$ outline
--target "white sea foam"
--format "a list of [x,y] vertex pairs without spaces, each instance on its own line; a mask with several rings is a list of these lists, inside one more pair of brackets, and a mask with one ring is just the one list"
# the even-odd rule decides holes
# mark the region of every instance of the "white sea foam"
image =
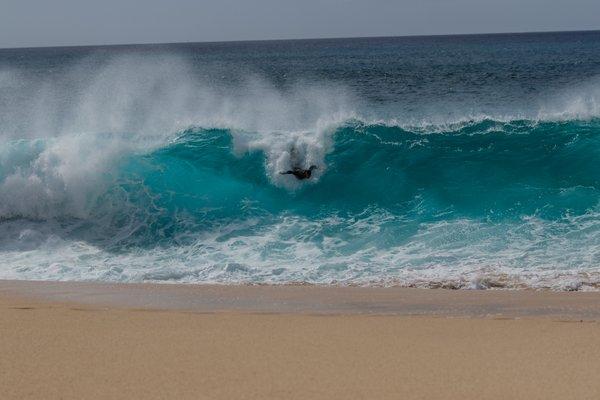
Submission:
[[416,234],[405,243],[390,247],[382,246],[379,234],[398,218],[388,213],[371,211],[360,217],[345,219],[336,217],[315,221],[289,216],[280,218],[267,225],[250,220],[227,224],[208,232],[200,233],[187,245],[132,249],[126,252],[111,252],[82,240],[68,239],[68,232],[57,224],[51,225],[35,222],[9,221],[0,225],[3,251],[3,265],[0,269],[0,279],[93,280],[124,282],[243,283],[266,283],[277,284],[295,282],[322,284],[392,285],[426,287],[477,288],[546,288],[558,290],[597,290],[600,286],[600,226],[598,214],[591,214],[554,222],[530,218],[520,222],[502,224],[460,220],[421,224]]

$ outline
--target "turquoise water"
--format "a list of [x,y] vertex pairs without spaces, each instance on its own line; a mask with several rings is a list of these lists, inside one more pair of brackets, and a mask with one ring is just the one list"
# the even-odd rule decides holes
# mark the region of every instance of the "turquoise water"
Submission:
[[[374,284],[453,288],[542,287],[564,290],[595,290],[600,279],[600,32],[581,33],[366,39],[50,49],[0,50],[0,255],[0,278],[21,279],[257,283]],[[300,181],[278,173],[294,166],[319,166],[310,180]]]

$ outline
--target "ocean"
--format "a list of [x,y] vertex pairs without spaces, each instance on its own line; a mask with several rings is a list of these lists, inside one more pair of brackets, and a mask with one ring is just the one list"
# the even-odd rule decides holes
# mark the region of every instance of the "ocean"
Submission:
[[[597,290],[600,283],[600,32],[580,32],[373,38],[18,49],[0,49],[0,279],[130,282],[380,285],[470,289],[505,288],[545,288],[557,290]],[[279,172],[317,165],[310,179],[302,180]]]

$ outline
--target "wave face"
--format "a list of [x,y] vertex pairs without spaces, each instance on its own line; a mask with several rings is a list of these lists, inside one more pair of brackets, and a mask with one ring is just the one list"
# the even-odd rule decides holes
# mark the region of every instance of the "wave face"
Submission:
[[[371,86],[358,83],[347,66],[338,66],[327,80],[303,70],[288,81],[279,82],[276,73],[265,74],[259,62],[251,73],[245,69],[232,72],[226,61],[240,49],[217,48],[178,51],[208,57],[197,65],[171,49],[126,49],[125,55],[98,56],[100,49],[80,51],[67,63],[63,53],[24,54],[31,64],[27,68],[12,66],[13,53],[6,53],[0,72],[0,178],[0,278],[13,279],[259,283],[373,284],[457,288],[550,288],[562,290],[596,289],[600,284],[600,114],[600,85],[588,64],[580,63],[590,76],[583,85],[564,85],[572,77],[570,71],[556,72],[556,67],[538,69],[536,78],[555,73],[555,79],[538,85],[552,89],[540,98],[524,96],[509,78],[495,93],[513,93],[511,101],[485,102],[487,90],[473,89],[482,105],[476,109],[454,102],[453,88],[466,86],[473,71],[447,64],[420,92],[406,83],[375,90],[383,75],[371,79]],[[303,44],[314,60],[326,53],[338,62],[357,53],[372,57],[359,41],[353,54],[344,40],[333,51],[323,44]],[[278,173],[294,166],[319,166],[309,181]],[[396,47],[421,48],[424,54],[434,46],[459,46],[453,43],[395,43]],[[532,36],[523,43],[514,38],[490,39],[518,50],[531,47]],[[531,52],[557,44],[543,34]],[[508,67],[490,65],[480,73],[502,75]],[[444,93],[418,100],[419,94],[433,92],[447,79]],[[374,46],[383,61],[389,38]],[[263,52],[275,51],[285,60],[285,50],[266,48]],[[429,112],[436,101],[444,111]],[[530,75],[528,89],[538,89]],[[290,60],[281,70],[294,71]],[[40,72],[40,63],[51,67]]]

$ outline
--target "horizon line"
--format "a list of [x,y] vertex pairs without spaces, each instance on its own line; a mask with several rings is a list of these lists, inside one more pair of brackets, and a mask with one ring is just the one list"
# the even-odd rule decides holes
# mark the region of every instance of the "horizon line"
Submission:
[[325,37],[292,38],[284,39],[245,39],[241,40],[201,41],[161,42],[116,43],[100,44],[64,45],[33,46],[0,47],[0,50],[56,49],[106,47],[154,46],[182,45],[191,44],[211,44],[273,42],[304,41],[343,40],[364,39],[408,38],[448,37],[485,36],[518,35],[553,34],[562,33],[589,33],[600,32],[600,29],[585,29],[583,30],[553,30],[531,31],[501,32],[467,33],[431,34],[386,35],[360,36],[353,36],[343,37],[339,36]]

